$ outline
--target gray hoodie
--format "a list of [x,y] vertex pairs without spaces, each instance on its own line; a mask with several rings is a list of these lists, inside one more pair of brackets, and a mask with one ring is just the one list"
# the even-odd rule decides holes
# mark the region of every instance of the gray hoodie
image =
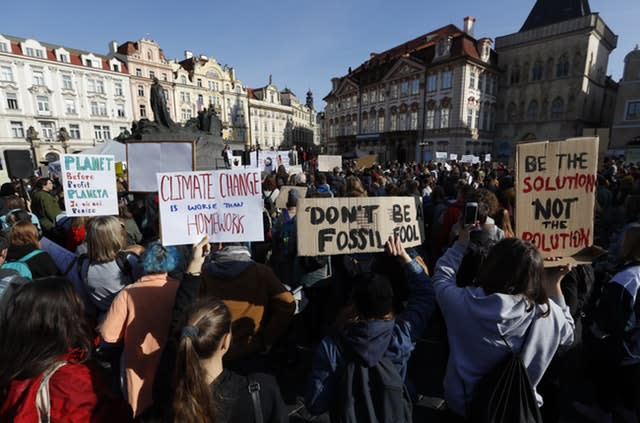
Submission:
[[[538,305],[528,312],[526,300],[520,295],[495,294],[487,295],[481,287],[456,287],[456,273],[465,252],[466,245],[458,240],[437,262],[433,282],[437,300],[446,321],[450,351],[444,382],[445,398],[450,409],[461,416],[465,415],[466,406],[470,401],[476,385],[482,377],[507,356],[509,350],[500,337],[501,333],[515,351],[522,349],[522,357],[535,390],[559,345],[570,345],[573,341],[574,322],[563,297],[552,297],[550,303],[550,314],[546,317],[540,317],[546,309],[546,305]],[[534,324],[529,331],[526,345],[522,346],[525,333],[530,324]],[[542,406],[542,397],[536,392],[537,404]]]

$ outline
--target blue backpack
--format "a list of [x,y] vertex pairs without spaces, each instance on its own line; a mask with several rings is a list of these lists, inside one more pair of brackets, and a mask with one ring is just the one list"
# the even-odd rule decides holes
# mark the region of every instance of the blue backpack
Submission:
[[4,269],[12,269],[16,271],[23,277],[29,280],[32,280],[32,273],[29,267],[25,262],[33,257],[43,252],[44,250],[36,249],[16,261],[6,262],[1,266]]

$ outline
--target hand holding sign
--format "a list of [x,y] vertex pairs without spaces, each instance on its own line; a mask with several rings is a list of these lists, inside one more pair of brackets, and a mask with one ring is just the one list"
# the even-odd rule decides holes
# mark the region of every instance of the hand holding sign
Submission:
[[405,264],[410,263],[412,259],[407,253],[400,240],[398,237],[389,236],[389,238],[385,244],[385,248],[388,254],[391,256],[397,257],[401,263]]

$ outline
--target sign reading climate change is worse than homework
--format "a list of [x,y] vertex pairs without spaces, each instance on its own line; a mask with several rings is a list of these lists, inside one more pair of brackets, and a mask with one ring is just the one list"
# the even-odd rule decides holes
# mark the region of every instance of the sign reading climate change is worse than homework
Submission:
[[372,197],[356,198],[345,198],[299,199],[297,205],[297,235],[298,255],[305,256],[376,252],[383,250],[389,236],[397,235],[405,247],[419,245],[424,238],[422,218],[422,208],[418,199],[411,197]]
[[113,155],[98,155],[64,154],[61,160],[61,174],[63,186],[66,212],[67,216],[85,216],[118,215],[118,203],[115,170],[115,160]]
[[264,236],[262,214],[263,206],[260,170],[256,169],[205,171],[157,173],[160,215],[163,246],[197,243],[207,234],[211,242],[262,241]]
[[517,175],[516,222],[517,236],[524,240],[531,241],[545,257],[568,257],[587,247],[592,246],[597,163],[598,138],[574,138],[563,141],[526,143],[517,146]]

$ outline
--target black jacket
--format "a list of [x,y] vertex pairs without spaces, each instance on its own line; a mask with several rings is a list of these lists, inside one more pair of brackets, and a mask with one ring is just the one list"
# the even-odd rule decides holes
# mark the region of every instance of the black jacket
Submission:
[[[58,275],[59,271],[56,265],[46,251],[42,251],[42,252],[32,257],[25,262],[31,271],[33,280],[40,277],[54,276]],[[30,245],[18,246],[10,246],[8,250],[6,262],[17,261],[37,248],[34,244],[28,244]]]

